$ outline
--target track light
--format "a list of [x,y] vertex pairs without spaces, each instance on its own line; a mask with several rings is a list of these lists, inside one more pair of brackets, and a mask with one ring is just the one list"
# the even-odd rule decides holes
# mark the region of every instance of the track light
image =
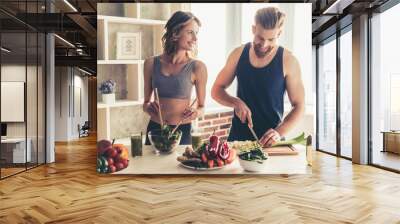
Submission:
[[86,74],[90,76],[94,75],[93,74],[89,72],[78,67],[77,68],[77,69]]
[[3,51],[7,53],[10,53],[12,51],[4,47],[1,47],[1,49],[0,47],[1,51]]
[[56,34],[53,35],[65,43],[73,48],[75,48],[75,45],[74,45],[65,39],[60,36]]
[[342,14],[344,9],[354,2],[356,0],[337,0],[331,4],[327,9],[326,8],[322,14]]
[[74,12],[78,12],[78,10],[69,2],[67,1],[69,0],[64,0],[64,3],[68,5]]

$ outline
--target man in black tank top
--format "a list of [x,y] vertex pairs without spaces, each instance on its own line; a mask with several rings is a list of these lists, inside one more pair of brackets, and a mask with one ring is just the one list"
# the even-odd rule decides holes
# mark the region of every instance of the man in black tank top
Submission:
[[[272,7],[258,9],[255,18],[255,24],[252,28],[254,38],[252,43],[248,43],[235,49],[230,55],[224,68],[220,71],[212,89],[212,98],[223,105],[234,108],[234,116],[228,140],[231,141],[255,140],[250,131],[249,126],[253,128],[262,145],[269,146],[278,141],[290,131],[302,117],[305,105],[304,100],[304,89],[301,77],[300,65],[295,57],[287,50],[281,47],[276,44],[277,40],[281,33],[285,15],[276,8]],[[283,120],[284,96],[285,91],[287,91],[292,108],[288,115]],[[226,91],[236,76],[237,80],[237,97],[230,96]]]

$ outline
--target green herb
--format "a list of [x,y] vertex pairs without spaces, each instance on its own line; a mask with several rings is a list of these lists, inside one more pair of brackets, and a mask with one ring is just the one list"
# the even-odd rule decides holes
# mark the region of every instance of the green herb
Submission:
[[244,151],[240,152],[238,156],[239,156],[240,159],[248,161],[254,161],[259,163],[263,163],[263,161],[268,159],[266,155],[263,150],[259,147],[252,149],[248,151]]
[[302,133],[298,136],[292,139],[283,141],[280,141],[272,145],[272,147],[279,146],[284,146],[297,144],[306,145],[306,139],[304,131],[303,133]]
[[178,143],[178,139],[181,137],[182,133],[180,130],[175,131],[175,133],[171,135],[172,130],[173,130],[170,126],[166,125],[163,125],[161,128],[159,136],[152,136],[152,141],[154,142],[154,146],[158,149],[163,152],[167,152],[171,151],[174,146]]

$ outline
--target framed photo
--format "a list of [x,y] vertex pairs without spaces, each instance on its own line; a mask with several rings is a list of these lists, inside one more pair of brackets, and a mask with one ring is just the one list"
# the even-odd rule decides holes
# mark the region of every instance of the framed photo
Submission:
[[141,57],[141,34],[140,32],[128,33],[123,33],[119,32],[118,34],[117,32],[117,53],[116,58],[119,59],[128,59],[139,60]]

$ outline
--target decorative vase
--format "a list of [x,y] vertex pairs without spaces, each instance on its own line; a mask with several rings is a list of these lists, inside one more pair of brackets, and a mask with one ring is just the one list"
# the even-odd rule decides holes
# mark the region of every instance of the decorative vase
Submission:
[[115,94],[113,93],[109,93],[111,94],[102,94],[102,97],[103,103],[108,104],[114,104],[115,102]]

